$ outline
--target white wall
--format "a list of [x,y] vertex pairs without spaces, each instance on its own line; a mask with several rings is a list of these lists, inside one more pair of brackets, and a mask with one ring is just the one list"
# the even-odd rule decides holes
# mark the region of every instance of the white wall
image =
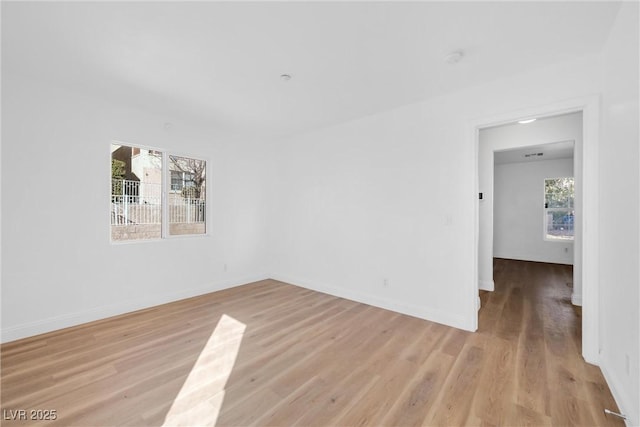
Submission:
[[[208,129],[187,124],[176,120],[101,101],[38,81],[2,74],[2,247],[2,340],[7,341],[253,280],[266,277],[265,246],[267,187],[262,178],[267,167],[261,144],[233,141]],[[110,140],[150,146],[208,158],[211,168],[209,236],[124,244],[110,244],[109,210]],[[165,120],[174,124],[169,131],[164,129]]]
[[[638,425],[639,332],[638,305],[638,131],[637,4],[625,2],[602,59],[599,55],[559,64],[313,132],[288,138],[266,148],[260,141],[226,141],[210,129],[189,126],[167,118],[77,95],[64,89],[3,75],[2,184],[2,313],[3,341],[265,276],[267,270],[274,277],[471,330],[476,328],[475,214],[477,193],[475,182],[476,152],[468,128],[480,118],[543,106],[604,91],[604,109],[600,167],[602,179],[601,246],[601,339],[603,368],[620,404]],[[211,237],[119,245],[109,244],[108,213],[108,146],[111,139],[204,155],[213,163]],[[69,198],[59,190],[71,181],[82,199],[74,199],[74,215],[64,208]],[[627,232],[619,234],[618,222],[610,221],[621,209],[628,215]],[[186,255],[194,259],[192,271],[175,267]],[[162,128],[165,120],[176,123],[169,134]],[[630,355],[630,374],[626,374],[625,356]],[[227,274],[222,271],[223,261],[230,265]]]
[[604,50],[603,62],[604,66],[603,125],[601,138],[600,159],[601,196],[600,203],[600,254],[601,342],[602,348],[601,365],[610,386],[623,412],[630,416],[630,425],[640,425],[640,340],[639,289],[640,278],[638,268],[639,256],[639,166],[639,108],[638,103],[639,81],[639,11],[637,2],[628,2],[623,4]]
[[[514,124],[481,129],[479,133],[479,191],[483,193],[483,199],[479,204],[479,285],[481,289],[493,290],[493,258],[495,254],[493,245],[494,229],[493,212],[494,200],[493,196],[494,176],[494,151],[565,141],[574,141],[575,152],[574,157],[574,173],[576,180],[576,220],[575,224],[576,230],[580,229],[582,208],[581,191],[581,167],[583,138],[582,113],[578,112],[554,117],[545,118],[526,125]],[[578,235],[574,244],[574,301],[579,302],[582,288],[580,257],[580,236]]]
[[272,267],[276,277],[313,288],[471,330],[476,328],[474,288],[478,285],[474,272],[475,210],[477,190],[474,186],[475,148],[468,131],[471,122],[478,118],[513,110],[542,105],[599,92],[599,57],[586,57],[578,61],[557,65],[361,119],[286,139],[280,144],[275,187],[279,189],[273,201],[279,208],[271,220]]
[[493,257],[522,260],[564,264],[573,264],[573,241],[549,241],[544,239],[545,230],[544,223],[545,210],[543,205],[544,197],[544,179],[573,176],[573,158],[514,163],[496,164],[494,170],[494,242]]

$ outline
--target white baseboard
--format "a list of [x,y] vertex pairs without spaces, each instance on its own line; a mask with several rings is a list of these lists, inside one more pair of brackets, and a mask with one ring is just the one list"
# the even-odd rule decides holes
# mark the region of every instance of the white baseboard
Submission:
[[548,258],[540,256],[528,254],[494,254],[493,258],[497,258],[510,260],[527,261],[545,263],[565,265],[574,265],[573,259],[560,259]]
[[571,296],[571,301],[573,305],[578,306],[582,306],[582,295],[577,293],[573,292]]
[[494,281],[492,280],[479,280],[479,285],[478,285],[480,290],[490,291],[494,291],[495,287]]
[[446,325],[465,330],[472,331],[464,318],[441,310],[409,304],[380,297],[372,294],[340,287],[320,283],[313,281],[276,274],[272,274],[270,278],[297,286],[316,291],[377,307]]
[[160,295],[156,295],[106,306],[99,307],[61,315],[5,328],[1,330],[0,342],[4,343],[81,324],[127,313],[167,303],[245,284],[261,280],[268,279],[268,274],[248,276],[220,281],[196,288]]
[[623,389],[617,379],[607,367],[606,357],[601,356],[599,366],[616,403],[621,413],[627,416],[629,418],[625,422],[626,426],[629,427],[640,425],[640,414],[635,413],[630,413],[629,410],[634,407],[631,403],[626,394],[622,392]]

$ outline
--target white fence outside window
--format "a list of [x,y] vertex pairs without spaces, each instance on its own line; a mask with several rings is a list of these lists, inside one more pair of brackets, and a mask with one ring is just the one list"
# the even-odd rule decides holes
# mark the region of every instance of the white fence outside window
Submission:
[[[161,224],[162,212],[162,197],[161,184],[141,182],[137,181],[113,179],[111,194],[111,225],[116,226]],[[171,194],[168,201],[169,224],[205,224],[205,200],[198,198],[184,198],[181,193]]]

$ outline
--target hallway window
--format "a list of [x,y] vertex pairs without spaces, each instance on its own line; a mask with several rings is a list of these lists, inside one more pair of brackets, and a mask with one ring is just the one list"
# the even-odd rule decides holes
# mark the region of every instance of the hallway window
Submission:
[[544,227],[545,231],[545,240],[554,241],[574,240],[574,177],[562,177],[545,179],[544,191],[545,191]]

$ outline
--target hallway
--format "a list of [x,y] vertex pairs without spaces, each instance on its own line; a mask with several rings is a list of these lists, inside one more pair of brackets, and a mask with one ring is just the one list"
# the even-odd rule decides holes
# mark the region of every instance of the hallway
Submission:
[[586,363],[581,356],[581,308],[571,305],[572,266],[501,259],[495,258],[494,263],[495,292],[481,291],[482,308],[479,313],[479,333],[490,337],[495,346],[502,347],[496,367],[496,373],[513,372],[508,378],[496,379],[495,399],[498,406],[501,396],[511,397],[523,419],[528,419],[534,425],[623,425],[622,421],[602,414],[602,408],[616,410],[616,406],[599,368]]

